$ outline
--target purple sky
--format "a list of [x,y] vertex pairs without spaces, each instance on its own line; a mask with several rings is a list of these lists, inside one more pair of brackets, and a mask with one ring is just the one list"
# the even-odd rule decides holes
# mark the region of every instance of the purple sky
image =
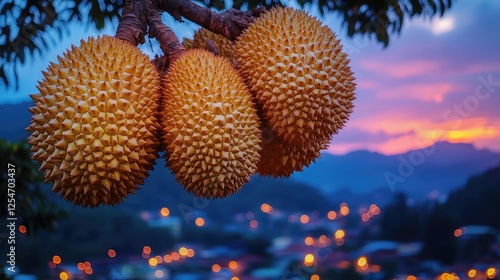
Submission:
[[[386,154],[394,154],[426,146],[441,140],[472,143],[477,147],[500,151],[500,16],[500,0],[458,0],[443,18],[406,20],[401,35],[392,37],[388,48],[384,49],[375,40],[364,37],[347,38],[338,18],[330,13],[322,19],[339,35],[350,57],[358,86],[354,112],[346,126],[332,141],[329,151],[338,154],[361,149],[380,152]],[[1,88],[0,104],[30,101],[28,94],[36,92],[36,81],[42,78],[41,72],[47,65],[72,44],[79,45],[80,39],[99,34],[91,28],[74,27],[70,36],[66,37],[42,57],[37,56],[20,68],[21,86],[18,91]],[[196,28],[193,23],[176,24],[168,15],[164,15],[165,22],[173,28],[179,37],[190,37]],[[147,44],[140,49],[149,54],[159,53],[159,48]],[[100,34],[113,34],[117,23],[111,23]],[[317,15],[317,11],[309,10],[313,14]]]

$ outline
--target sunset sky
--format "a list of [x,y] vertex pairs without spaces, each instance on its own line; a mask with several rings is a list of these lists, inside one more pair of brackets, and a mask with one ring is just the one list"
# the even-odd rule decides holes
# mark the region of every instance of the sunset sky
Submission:
[[[349,54],[358,86],[354,112],[346,126],[333,140],[329,151],[335,154],[343,154],[350,151],[363,149],[388,154],[394,154],[428,146],[437,141],[463,142],[472,143],[477,147],[500,152],[500,16],[500,0],[457,0],[443,18],[406,20],[401,34],[392,37],[389,46],[385,49],[372,38],[365,37],[347,38],[338,18],[332,14],[327,14],[321,19],[337,32]],[[0,104],[30,101],[28,94],[36,92],[36,81],[42,78],[41,71],[71,44],[79,45],[80,38],[98,34],[91,28],[77,27],[42,58],[37,56],[20,69],[21,85],[19,90],[0,88]],[[163,16],[180,38],[190,36],[197,27],[193,24],[175,24],[167,14]],[[159,53],[158,49],[147,45],[141,48],[149,54]],[[101,33],[114,34],[115,25],[111,24]],[[314,14],[318,13],[314,10],[310,10]]]

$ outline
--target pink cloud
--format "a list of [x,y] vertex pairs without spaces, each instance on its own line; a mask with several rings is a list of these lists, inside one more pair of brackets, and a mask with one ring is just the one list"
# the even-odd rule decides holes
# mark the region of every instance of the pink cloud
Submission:
[[367,80],[368,79],[365,79],[361,80],[356,80],[357,86],[355,87],[359,90],[360,89],[370,90],[371,89],[379,88],[380,86],[379,84],[373,81]]
[[429,101],[438,103],[442,102],[445,96],[450,93],[453,89],[453,85],[450,83],[441,82],[443,83],[421,84],[407,84],[402,86],[392,87],[386,87],[385,89],[377,91],[377,97],[384,99],[409,99],[425,101]]
[[424,76],[429,74],[429,72],[435,71],[441,64],[435,61],[425,61],[421,60],[413,61],[405,61],[399,62],[379,60],[366,60],[361,63],[361,67],[366,70],[383,74],[385,76],[392,78],[406,78],[420,76]]

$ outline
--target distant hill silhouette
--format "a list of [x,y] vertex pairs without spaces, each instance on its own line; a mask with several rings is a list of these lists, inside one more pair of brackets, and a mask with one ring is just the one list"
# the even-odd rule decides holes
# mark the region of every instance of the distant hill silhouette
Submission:
[[0,138],[2,138],[11,141],[19,141],[26,140],[29,135],[29,132],[25,131],[25,128],[29,126],[31,115],[28,108],[33,106],[33,103],[29,102],[23,102],[25,103],[14,104],[10,104],[0,105],[0,117],[4,120],[0,129]]
[[387,156],[377,153],[362,151],[353,152],[340,156],[323,153],[321,158],[314,164],[307,168],[303,172],[294,174],[291,179],[313,185],[327,193],[334,193],[346,188],[355,193],[366,193],[382,189],[393,191],[404,192],[415,198],[422,198],[426,196],[432,191],[436,190],[445,194],[457,187],[463,185],[470,176],[496,166],[500,166],[500,154],[485,150],[479,150],[470,144],[442,142],[438,142],[432,146],[420,150],[412,151],[399,155]]
[[500,209],[499,205],[500,199],[500,167],[496,167],[478,175],[472,176],[467,182],[464,187],[458,189],[451,192],[446,202],[443,206],[452,211],[460,222],[460,226],[471,225],[485,225],[494,227],[500,230]]

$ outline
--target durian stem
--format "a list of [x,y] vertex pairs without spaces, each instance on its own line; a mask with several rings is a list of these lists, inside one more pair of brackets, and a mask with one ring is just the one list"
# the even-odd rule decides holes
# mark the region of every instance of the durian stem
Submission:
[[137,16],[143,8],[145,6],[139,5],[137,1],[131,0],[126,0],[122,12],[122,17],[119,22],[116,33],[115,37],[119,38],[132,44],[136,46],[145,42],[145,35],[147,31],[147,25],[145,17],[139,17]]
[[261,7],[245,12],[235,9],[230,9],[222,13],[218,13],[204,7],[198,5],[189,0],[154,0],[160,9],[169,13],[176,19],[182,22],[182,17],[183,17],[215,33],[220,34],[234,41],[248,25],[257,17],[266,11],[266,8]]
[[168,56],[169,62],[170,64],[176,59],[181,56],[185,49],[173,31],[166,25],[161,21],[161,17],[159,11],[153,9],[149,9],[147,18],[149,22],[149,36],[157,39],[164,54],[164,55]]
[[218,13],[194,3],[190,0],[125,0],[122,16],[119,23],[115,37],[119,38],[136,46],[145,42],[145,36],[149,30],[148,36],[156,38],[159,42],[165,57],[154,59],[160,71],[164,72],[170,63],[181,55],[185,50],[177,37],[171,29],[162,22],[161,17],[161,12],[165,11],[172,15],[175,19],[182,22],[182,17],[194,22],[207,29],[215,33],[220,34],[234,41],[248,25],[257,17],[267,10],[261,7],[253,10],[244,12],[236,9],[231,9],[222,13]]

